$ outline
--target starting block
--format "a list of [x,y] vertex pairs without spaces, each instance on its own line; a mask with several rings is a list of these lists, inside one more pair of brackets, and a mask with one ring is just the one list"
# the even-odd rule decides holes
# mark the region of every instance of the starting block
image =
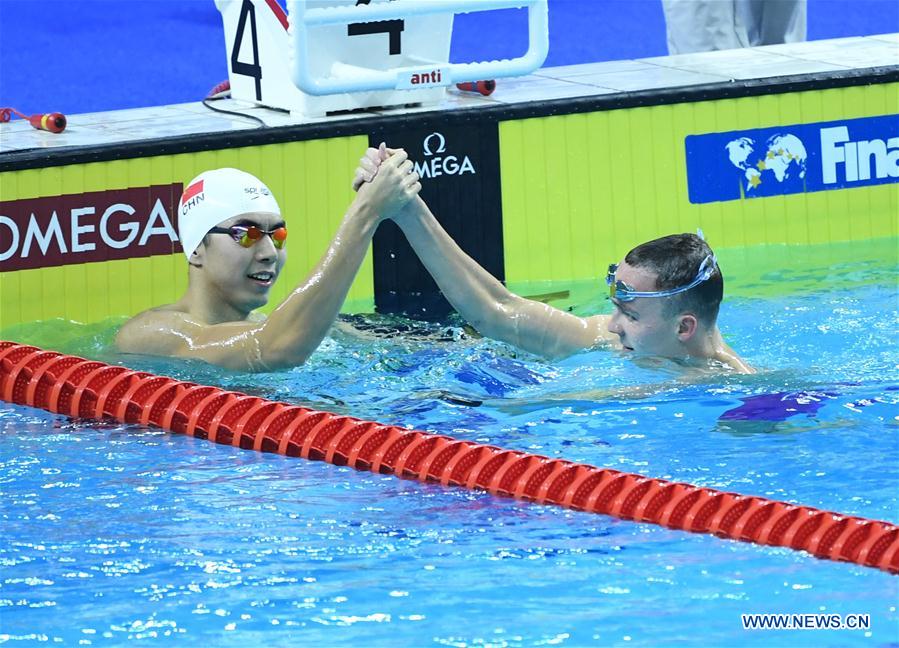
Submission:
[[[214,0],[223,18],[232,99],[309,116],[360,109],[414,104],[433,105],[444,99],[446,87],[456,83],[525,75],[540,67],[548,54],[548,0],[288,0],[288,15],[275,0]],[[529,13],[529,48],[522,57],[497,61],[451,64],[449,54],[454,14],[510,8],[527,8]]]

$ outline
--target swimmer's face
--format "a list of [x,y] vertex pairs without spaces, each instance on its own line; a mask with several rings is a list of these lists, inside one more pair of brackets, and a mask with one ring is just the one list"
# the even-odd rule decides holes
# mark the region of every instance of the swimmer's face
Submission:
[[[269,235],[264,235],[248,248],[241,246],[229,234],[208,234],[201,245],[203,270],[209,286],[218,293],[220,300],[241,313],[245,314],[268,303],[269,293],[286,261],[286,247],[278,250]],[[269,231],[285,225],[283,218],[277,214],[269,212],[254,212],[237,216],[221,222],[218,227],[227,228],[235,225],[254,226]]]
[[[682,316],[665,315],[665,297],[659,298],[639,298],[625,302],[612,298],[614,310],[608,324],[608,331],[618,335],[624,351],[645,355],[676,358],[688,355],[685,348],[681,323]],[[615,278],[633,287],[635,291],[648,292],[657,290],[656,283],[656,274],[644,268],[634,267],[622,261],[617,270]]]

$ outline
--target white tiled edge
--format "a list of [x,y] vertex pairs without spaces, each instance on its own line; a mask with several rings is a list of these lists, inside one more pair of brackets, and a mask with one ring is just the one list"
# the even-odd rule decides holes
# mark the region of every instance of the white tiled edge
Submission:
[[[714,52],[543,68],[528,76],[498,80],[496,90],[490,97],[450,90],[439,105],[352,112],[329,117],[306,117],[225,100],[215,102],[215,106],[259,117],[269,127],[316,123],[337,119],[361,119],[376,115],[393,115],[476,108],[480,106],[523,103],[542,100],[603,95],[669,87],[678,87],[740,79],[768,78],[780,76],[886,66],[899,66],[899,33],[865,36]],[[0,125],[0,153],[37,149],[73,148],[186,135],[245,130],[257,127],[254,121],[211,111],[199,101],[174,105],[70,115],[65,133],[55,134],[35,130],[26,122],[19,120]]]

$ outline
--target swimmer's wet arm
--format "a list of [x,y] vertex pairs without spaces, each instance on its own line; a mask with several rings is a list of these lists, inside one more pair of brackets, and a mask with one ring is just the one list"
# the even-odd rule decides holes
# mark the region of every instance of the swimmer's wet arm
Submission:
[[272,313],[262,326],[259,335],[264,363],[269,367],[294,366],[304,363],[321,342],[334,322],[367,251],[377,226],[389,215],[402,209],[421,189],[418,178],[410,175],[412,163],[408,161],[405,151],[400,151],[383,163],[377,178],[359,190],[329,247],[318,264],[299,287],[292,292]]
[[365,256],[377,226],[387,215],[398,211],[421,190],[417,179],[410,176],[411,163],[403,151],[384,163],[378,177],[358,192],[329,247],[317,265],[300,285],[276,308],[262,325],[257,335],[262,351],[262,362],[269,369],[297,366],[304,363],[320,344],[334,322]]
[[582,318],[542,303],[515,296],[516,300],[513,304],[512,324],[514,328],[514,335],[508,341],[518,347],[547,358],[560,358],[610,342],[605,332],[603,316]]
[[416,178],[410,175],[411,163],[406,161],[406,152],[400,152],[384,163],[378,176],[358,192],[329,247],[317,265],[300,285],[261,323],[243,321],[207,324],[192,319],[187,313],[173,309],[153,309],[134,318],[121,329],[117,338],[117,347],[125,352],[195,358],[232,369],[257,371],[289,368],[303,364],[318,346],[335,320],[367,251],[376,227],[387,215],[397,212],[417,194],[421,187]]
[[258,335],[264,363],[272,368],[302,365],[319,345],[334,322],[365,256],[379,220],[369,206],[353,204],[349,209],[327,251],[306,278],[269,316],[261,326]]
[[303,282],[262,323],[244,321],[207,324],[194,320],[186,313],[173,310],[155,309],[141,314],[122,327],[116,341],[118,348],[124,352],[198,359],[231,369],[255,371],[274,370],[302,365],[319,345],[333,323],[368,249],[372,237],[381,219],[381,205],[371,202],[363,194],[351,205],[327,251]]
[[581,318],[536,301],[526,299],[514,294],[464,252],[446,232],[422,200],[417,196],[405,209],[394,217],[420,259],[439,286],[443,294],[464,319],[483,335],[509,343],[530,352],[550,358],[566,356],[578,351],[595,346],[606,339],[603,317]]

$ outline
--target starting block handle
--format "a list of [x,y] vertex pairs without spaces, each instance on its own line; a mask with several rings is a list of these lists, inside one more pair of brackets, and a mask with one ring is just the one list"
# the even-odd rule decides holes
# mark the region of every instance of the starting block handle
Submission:
[[[417,74],[430,75],[429,87],[450,85],[463,82],[525,75],[541,67],[548,53],[548,0],[402,0],[368,5],[328,7],[309,9],[305,0],[289,0],[289,17],[293,42],[293,78],[295,85],[307,94],[316,96],[342,93],[410,89],[409,78]],[[527,52],[519,58],[469,63],[430,62],[427,66],[416,65],[380,70],[341,65],[332,66],[330,76],[315,78],[309,68],[309,27],[392,20],[437,13],[463,13],[524,7],[528,8],[529,44]]]

